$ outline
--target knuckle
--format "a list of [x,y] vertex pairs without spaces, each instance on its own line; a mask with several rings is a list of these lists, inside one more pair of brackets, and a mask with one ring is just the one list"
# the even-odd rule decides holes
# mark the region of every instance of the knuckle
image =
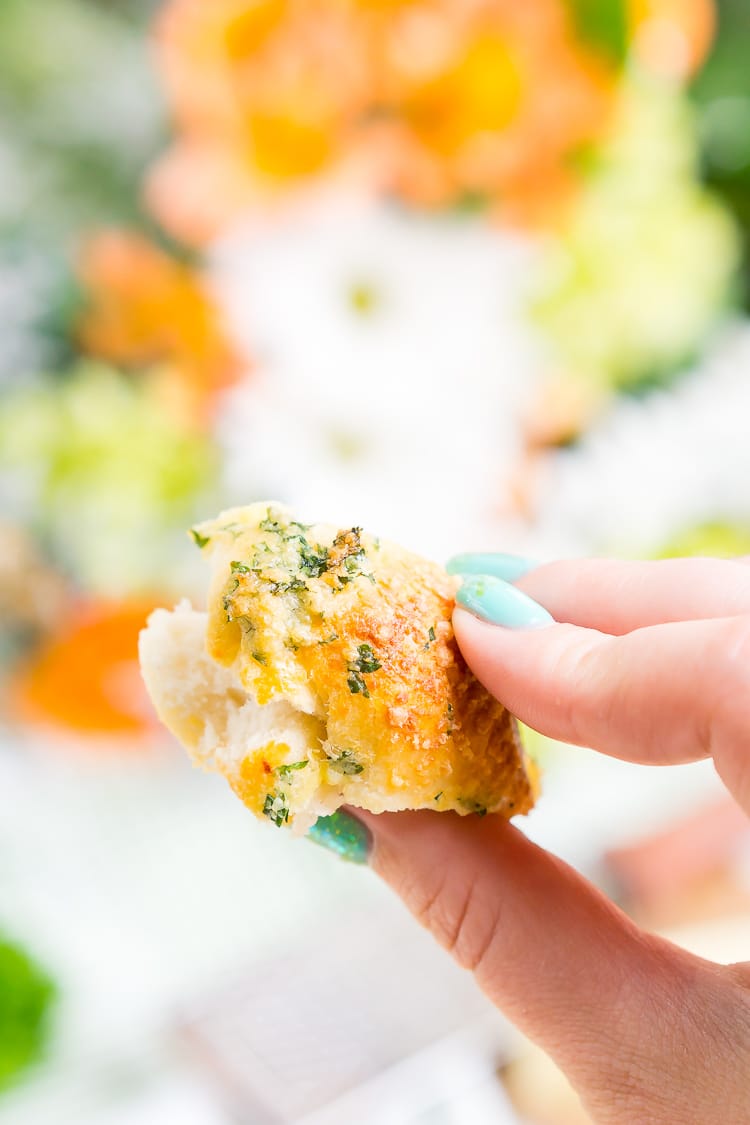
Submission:
[[750,784],[750,755],[748,749],[750,730],[750,615],[731,621],[718,639],[715,650],[709,654],[709,662],[712,667],[715,685],[707,710],[707,720],[703,734],[704,748],[719,762],[729,754],[736,768],[741,770]]
[[451,880],[445,880],[437,886],[433,893],[423,899],[415,913],[419,922],[429,930],[461,967],[475,973],[480,969],[491,951],[498,925],[498,913],[478,890],[477,881],[469,879],[457,884]]
[[721,646],[720,667],[727,676],[728,680],[737,685],[747,686],[750,682],[750,615],[732,620],[727,627],[726,635]]

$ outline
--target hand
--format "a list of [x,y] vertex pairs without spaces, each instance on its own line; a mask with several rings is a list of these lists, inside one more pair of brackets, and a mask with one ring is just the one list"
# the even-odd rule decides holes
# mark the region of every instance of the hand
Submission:
[[[726,966],[709,963],[641,930],[592,885],[499,817],[469,818],[426,812],[374,815],[357,811],[373,834],[372,866],[399,894],[413,913],[475,978],[488,996],[526,1034],[543,1047],[567,1074],[592,1117],[603,1125],[725,1125],[750,1121],[750,963]],[[532,597],[560,621],[536,628],[502,628],[457,608],[453,623],[462,652],[477,678],[520,719],[546,735],[632,761],[667,764],[713,757],[718,773],[743,809],[750,813],[750,567],[742,561],[694,560],[643,563],[607,561],[563,562],[538,567],[515,583],[530,599],[496,579],[488,580],[497,604],[506,595],[516,606],[511,617],[540,621]]]

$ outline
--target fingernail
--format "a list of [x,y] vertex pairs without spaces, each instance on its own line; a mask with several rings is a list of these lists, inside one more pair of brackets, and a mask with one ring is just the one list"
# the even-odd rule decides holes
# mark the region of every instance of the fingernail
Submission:
[[514,586],[493,576],[477,575],[464,578],[463,582],[456,595],[456,602],[476,616],[490,623],[518,629],[540,627],[553,623],[553,618],[545,609],[527,595]]
[[474,574],[491,575],[509,582],[514,581],[539,565],[538,561],[518,555],[499,553],[467,553],[453,556],[446,565],[448,573],[454,575]]
[[357,864],[366,864],[371,849],[372,837],[367,827],[353,816],[346,812],[339,810],[328,816],[319,818],[308,832],[308,839],[334,852],[344,859]]

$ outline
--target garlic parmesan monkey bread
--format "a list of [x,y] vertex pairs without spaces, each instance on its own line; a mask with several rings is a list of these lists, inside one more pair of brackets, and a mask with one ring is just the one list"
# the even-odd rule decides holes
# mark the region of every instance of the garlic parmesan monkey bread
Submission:
[[206,615],[181,602],[174,611],[155,610],[140,638],[140,657],[144,679],[159,715],[200,766],[222,773],[246,805],[257,815],[300,832],[344,803],[376,812],[423,808],[464,814],[494,812],[507,816],[527,812],[533,803],[537,775],[521,747],[514,720],[470,673],[458,650],[450,621],[456,582],[438,566],[361,530],[299,522],[280,504],[259,503],[225,512],[191,531],[213,568]]

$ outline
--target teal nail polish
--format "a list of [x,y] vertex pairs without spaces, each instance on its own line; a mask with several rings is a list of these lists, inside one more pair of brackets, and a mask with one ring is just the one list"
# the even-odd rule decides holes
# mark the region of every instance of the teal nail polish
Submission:
[[346,812],[339,810],[328,816],[319,818],[308,832],[308,839],[334,852],[344,859],[357,864],[366,864],[372,841],[370,832],[364,824]]
[[476,616],[490,623],[518,629],[541,627],[553,622],[551,615],[536,602],[514,586],[493,576],[479,575],[466,576],[456,595],[456,602]]
[[445,566],[449,574],[467,575],[472,574],[491,575],[509,582],[514,581],[539,565],[537,561],[518,555],[498,553],[467,553],[453,556]]

